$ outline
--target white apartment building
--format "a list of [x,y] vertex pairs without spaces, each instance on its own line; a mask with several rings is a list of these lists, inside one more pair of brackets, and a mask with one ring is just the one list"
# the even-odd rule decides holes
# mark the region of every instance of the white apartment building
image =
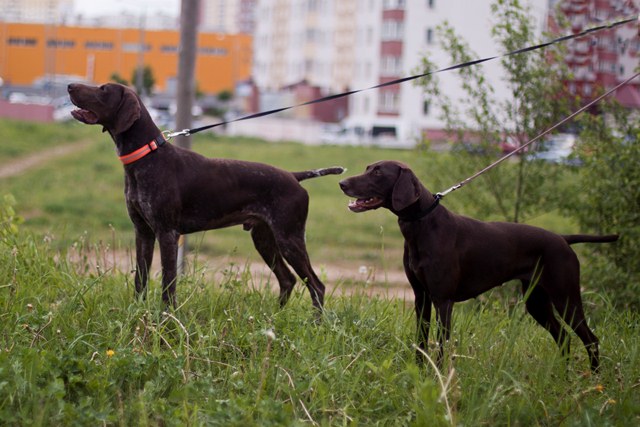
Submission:
[[[441,50],[437,41],[436,26],[447,20],[468,43],[478,57],[492,56],[501,53],[490,34],[492,26],[490,7],[492,0],[259,0],[254,43],[254,80],[260,90],[271,91],[303,81],[325,88],[329,94],[351,89],[363,89],[416,73],[423,58],[427,53],[439,68],[451,65],[448,58]],[[438,112],[428,103],[421,87],[409,82],[380,89],[370,90],[351,96],[349,100],[349,113],[342,125],[358,134],[372,136],[390,135],[402,145],[415,144],[426,130],[443,128]],[[482,65],[489,84],[493,84],[497,97],[504,99],[508,91],[501,83],[501,70],[498,60]],[[438,76],[443,91],[455,99],[464,96],[455,73],[443,73]],[[548,0],[526,0],[541,32],[546,21]]]
[[357,0],[258,0],[256,12],[256,25],[254,35],[254,81],[260,89],[275,90],[305,81],[314,86],[318,86],[333,92],[340,92],[351,86],[353,78],[355,39],[355,17],[360,13],[356,10]]
[[45,23],[58,23],[70,15],[73,9],[73,0],[0,0],[0,20],[7,22],[20,22]]
[[255,7],[258,0],[201,0],[200,29],[208,31],[231,34],[243,33],[244,34],[253,34],[255,23]]

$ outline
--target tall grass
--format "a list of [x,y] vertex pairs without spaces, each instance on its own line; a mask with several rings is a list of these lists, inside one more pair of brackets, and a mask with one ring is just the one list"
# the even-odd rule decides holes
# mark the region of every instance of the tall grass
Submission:
[[[213,265],[196,256],[178,285],[179,308],[167,313],[161,304],[159,278],[154,275],[146,301],[133,300],[132,272],[112,266],[132,265],[130,252],[131,230],[122,195],[122,172],[109,141],[103,135],[82,152],[59,158],[21,175],[0,181],[0,194],[11,193],[17,198],[16,211],[26,219],[19,232],[0,233],[0,420],[6,425],[451,425],[637,425],[640,421],[640,315],[614,310],[602,294],[584,292],[589,323],[601,340],[602,372],[591,376],[585,350],[573,334],[572,358],[566,364],[548,333],[526,316],[523,304],[499,289],[455,308],[449,358],[440,370],[415,365],[415,320],[411,301],[373,297],[364,281],[351,279],[349,296],[341,296],[337,290],[348,285],[342,282],[332,283],[322,322],[316,323],[308,293],[300,284],[286,308],[279,309],[272,278],[253,275],[243,261]],[[341,208],[347,203],[337,188],[336,176],[304,182],[312,198],[307,234],[311,256],[320,271],[323,263],[379,264],[382,270],[398,267],[402,243],[393,216],[383,211],[354,216]],[[195,149],[209,155],[264,161],[293,171],[341,164],[357,174],[367,163],[387,157],[409,162],[429,187],[443,189],[460,179],[447,174],[447,156],[338,147],[305,147],[295,144],[270,145],[252,140],[208,138],[197,139]],[[253,255],[250,239],[238,230],[220,230],[195,237],[196,247],[207,254],[241,254],[240,261]],[[66,130],[44,126],[33,130],[49,142],[66,143]],[[462,198],[449,198],[446,205],[459,212],[474,213]],[[556,216],[550,217],[559,227],[572,226]],[[15,129],[15,124],[0,123],[0,129]],[[22,154],[38,149],[33,145]]]
[[315,323],[308,292],[300,287],[286,307],[280,310],[269,281],[255,278],[241,266],[228,267],[219,283],[209,282],[204,265],[195,265],[178,285],[179,309],[168,313],[162,309],[157,279],[153,281],[146,301],[134,301],[130,274],[85,264],[100,249],[79,241],[72,256],[31,235],[17,235],[0,242],[0,320],[0,420],[9,425],[323,425],[632,425],[640,421],[640,349],[638,313],[613,311],[599,295],[587,294],[587,304],[601,307],[589,321],[602,341],[603,369],[597,377],[589,374],[586,352],[574,338],[572,358],[566,365],[549,335],[525,315],[521,303],[509,307],[502,299],[486,296],[484,300],[455,306],[452,339],[447,352],[451,357],[439,374],[433,367],[415,365],[414,315],[410,303],[373,297],[358,292],[348,297],[329,295],[323,322]]

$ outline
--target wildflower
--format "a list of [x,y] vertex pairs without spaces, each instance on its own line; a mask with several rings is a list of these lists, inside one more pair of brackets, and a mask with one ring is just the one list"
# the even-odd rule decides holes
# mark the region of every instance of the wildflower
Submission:
[[115,351],[111,349],[108,349],[106,352],[107,357],[111,357],[115,355]]
[[264,333],[267,337],[268,339],[273,340],[277,337],[272,329],[267,329]]
[[594,387],[594,389],[595,391],[602,392],[604,391],[604,386],[601,384],[599,384]]
[[366,275],[368,272],[368,267],[363,265],[359,267],[359,273],[363,275]]
[[27,303],[27,307],[26,305],[28,311],[32,311],[33,309],[33,305],[29,303],[28,305]]

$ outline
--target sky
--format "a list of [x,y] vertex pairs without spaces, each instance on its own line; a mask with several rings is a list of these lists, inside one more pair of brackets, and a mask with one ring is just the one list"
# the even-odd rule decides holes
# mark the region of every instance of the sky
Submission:
[[155,12],[159,10],[173,15],[178,16],[180,11],[180,0],[113,0],[109,1],[83,0],[75,0],[75,13],[81,14],[88,16],[113,15],[123,11],[126,11],[133,14],[137,14]]

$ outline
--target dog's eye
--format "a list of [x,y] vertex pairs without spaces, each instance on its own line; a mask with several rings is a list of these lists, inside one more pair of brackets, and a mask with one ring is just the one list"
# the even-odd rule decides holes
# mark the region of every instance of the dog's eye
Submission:
[[373,174],[376,176],[380,176],[381,174],[381,172],[379,168],[374,168],[373,170]]

